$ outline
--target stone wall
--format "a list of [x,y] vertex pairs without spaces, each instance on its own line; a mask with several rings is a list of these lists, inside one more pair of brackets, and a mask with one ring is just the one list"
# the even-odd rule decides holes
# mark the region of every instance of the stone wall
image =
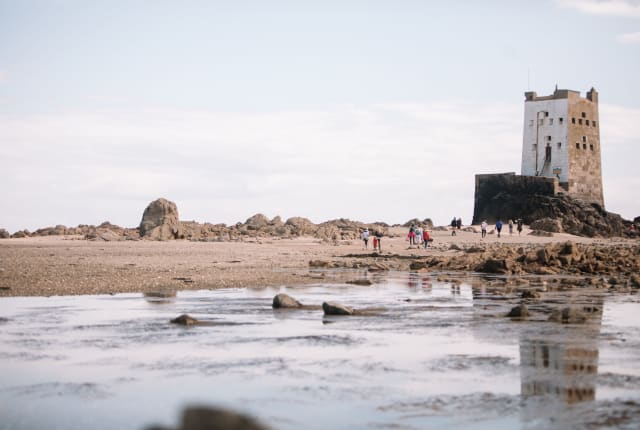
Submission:
[[514,199],[526,199],[532,195],[554,196],[558,191],[558,182],[556,178],[529,176],[522,176],[512,172],[496,174],[476,174],[475,179],[475,194],[473,224],[480,224],[484,219],[489,223],[494,223],[499,217],[505,222],[510,219],[524,218],[526,214],[521,213],[521,205],[514,205]]

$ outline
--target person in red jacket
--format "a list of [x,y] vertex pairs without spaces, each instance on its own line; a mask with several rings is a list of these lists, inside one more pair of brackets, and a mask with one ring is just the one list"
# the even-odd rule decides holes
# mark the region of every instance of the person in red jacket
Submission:
[[422,239],[423,239],[424,247],[425,251],[427,249],[429,241],[431,240],[430,235],[427,229],[425,228],[423,232]]

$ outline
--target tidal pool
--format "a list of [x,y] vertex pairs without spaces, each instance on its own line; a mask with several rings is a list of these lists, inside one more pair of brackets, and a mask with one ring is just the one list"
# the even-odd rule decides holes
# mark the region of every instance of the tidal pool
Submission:
[[[503,317],[519,299],[481,278],[463,278],[461,283],[441,282],[427,275],[392,273],[373,277],[373,286],[336,285],[291,286],[276,288],[181,291],[174,297],[162,298],[137,295],[0,298],[0,429],[144,429],[156,424],[175,426],[182,408],[192,404],[224,407],[253,416],[274,429],[450,429],[639,428],[640,418],[640,299],[635,295],[576,290],[547,292],[530,306],[534,315],[525,322]],[[320,309],[272,310],[272,296],[283,291],[309,306],[332,300],[372,312],[364,316],[325,317]],[[549,308],[588,304],[596,310],[586,324],[561,324],[547,321]],[[168,320],[185,313],[210,324],[187,327],[170,324]]]

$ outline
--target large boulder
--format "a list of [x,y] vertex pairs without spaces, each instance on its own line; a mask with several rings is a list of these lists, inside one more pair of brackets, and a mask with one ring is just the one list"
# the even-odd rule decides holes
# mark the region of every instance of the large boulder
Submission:
[[143,214],[142,220],[139,228],[141,237],[154,240],[167,240],[183,238],[182,226],[179,221],[179,217],[177,207],[175,203],[163,198],[159,198],[148,205]]
[[272,307],[275,309],[284,308],[298,308],[303,307],[301,303],[292,297],[284,293],[280,293],[273,297]]
[[351,307],[335,302],[324,302],[322,305],[323,310],[325,315],[353,315],[355,311]]
[[557,233],[562,233],[562,223],[561,219],[555,219],[546,217],[535,221],[531,223],[530,228],[535,231],[539,231]]
[[248,230],[259,230],[269,225],[270,221],[265,215],[261,214],[257,214],[245,220],[245,225]]
[[10,233],[6,230],[4,229],[0,229],[0,238],[5,239],[7,239],[11,237]]

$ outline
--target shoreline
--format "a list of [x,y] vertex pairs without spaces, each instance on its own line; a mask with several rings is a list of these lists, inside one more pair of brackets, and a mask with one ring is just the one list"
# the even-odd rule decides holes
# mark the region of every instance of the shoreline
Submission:
[[[382,255],[372,254],[371,241],[366,251],[360,239],[329,242],[306,236],[295,238],[255,237],[233,242],[196,242],[184,240],[160,241],[123,241],[105,242],[89,241],[76,236],[56,236],[13,239],[0,239],[0,297],[133,293],[157,293],[204,289],[258,287],[342,282],[339,278],[326,279],[309,268],[337,268],[362,270],[366,273],[383,270],[419,270],[425,272],[447,271],[464,273],[473,272],[461,264],[473,257],[471,268],[475,262],[500,258],[505,253],[529,252],[540,248],[555,246],[569,241],[585,249],[597,248],[607,255],[637,245],[639,241],[622,238],[589,238],[557,233],[550,237],[532,236],[527,228],[522,235],[503,233],[501,239],[490,233],[484,240],[479,233],[461,230],[453,237],[450,231],[435,229],[431,234],[434,241],[427,251],[418,247],[409,247],[406,238],[407,228],[392,228],[382,242]],[[640,264],[640,258],[632,247],[629,270],[622,273],[612,265],[611,272],[623,276],[619,284],[625,283]],[[470,254],[474,247],[485,251],[480,255]]]

